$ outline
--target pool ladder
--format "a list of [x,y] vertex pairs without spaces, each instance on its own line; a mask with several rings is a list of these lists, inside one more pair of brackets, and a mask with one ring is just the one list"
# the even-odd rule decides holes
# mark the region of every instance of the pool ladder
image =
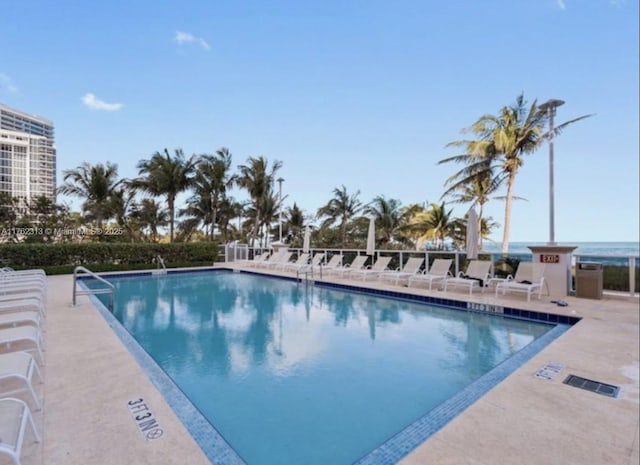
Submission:
[[155,260],[157,265],[157,269],[155,273],[153,274],[166,274],[167,272],[166,266],[163,258],[162,258],[160,254],[156,255]]
[[[313,273],[313,267],[309,265],[308,269],[298,270],[296,272],[296,278],[297,282],[303,282],[307,285],[310,284],[314,284]],[[304,278],[300,277],[304,275]]]
[[[114,298],[115,288],[113,284],[84,267],[82,266],[78,266],[74,268],[72,305],[75,306],[78,295],[87,295],[110,294],[108,309],[113,312],[114,306]],[[88,289],[78,289],[77,283],[78,279],[78,274],[85,273],[107,286],[106,288]]]

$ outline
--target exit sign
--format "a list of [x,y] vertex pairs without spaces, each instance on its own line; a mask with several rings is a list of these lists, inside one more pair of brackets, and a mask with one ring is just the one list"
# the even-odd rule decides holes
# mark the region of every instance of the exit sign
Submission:
[[540,254],[540,262],[543,263],[547,263],[556,264],[560,262],[560,256],[557,254]]

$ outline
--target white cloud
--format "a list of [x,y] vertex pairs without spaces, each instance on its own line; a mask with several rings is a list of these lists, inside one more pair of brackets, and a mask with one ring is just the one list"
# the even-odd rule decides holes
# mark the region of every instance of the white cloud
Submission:
[[96,110],[113,111],[117,111],[121,109],[124,105],[121,103],[107,103],[99,99],[92,93],[87,93],[82,97],[82,101],[84,105],[92,109]]
[[3,73],[0,73],[0,91],[4,90],[10,93],[14,93],[18,92],[18,88],[17,87],[9,76]]
[[204,39],[197,37],[190,33],[180,31],[176,31],[175,40],[179,45],[187,44],[190,43],[194,43],[200,45],[203,49],[207,50],[211,49],[209,45]]
[[565,0],[557,0],[557,4],[559,8],[563,10],[566,9],[566,5]]

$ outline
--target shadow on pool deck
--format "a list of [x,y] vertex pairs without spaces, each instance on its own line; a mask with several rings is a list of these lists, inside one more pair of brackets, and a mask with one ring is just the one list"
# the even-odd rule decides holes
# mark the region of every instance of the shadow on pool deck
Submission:
[[[559,307],[543,299],[529,303],[520,295],[501,297],[476,293],[472,301],[575,316],[583,319],[402,460],[402,465],[449,464],[493,465],[504,463],[531,465],[600,463],[625,465],[638,463],[640,410],[639,391],[639,301],[633,298],[594,300],[567,298],[568,307]],[[209,464],[208,460],[173,412],[87,297],[80,297],[78,307],[71,307],[72,276],[49,276],[46,329],[47,363],[45,370],[44,408],[37,421],[44,434],[43,442],[36,445],[28,435],[23,452],[23,465],[128,464]],[[127,401],[144,398],[163,430],[162,438],[150,440],[144,438],[127,407]],[[619,398],[609,398],[562,384],[568,373],[620,386]],[[539,379],[533,374],[550,361],[565,365],[560,374],[553,380]],[[357,284],[395,290],[407,289],[372,281]],[[444,292],[410,288],[413,293],[443,297]],[[446,298],[469,300],[468,292],[447,292]],[[334,282],[356,284],[335,278]]]

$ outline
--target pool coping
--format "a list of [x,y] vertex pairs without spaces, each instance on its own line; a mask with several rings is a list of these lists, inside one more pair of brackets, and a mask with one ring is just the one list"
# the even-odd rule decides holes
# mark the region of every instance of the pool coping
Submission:
[[[493,388],[564,333],[581,319],[577,317],[520,309],[498,305],[485,304],[413,294],[406,292],[382,290],[339,283],[315,281],[313,285],[384,297],[475,313],[490,313],[498,316],[554,325],[551,329],[435,408],[426,413],[353,463],[353,465],[392,465],[404,458]],[[91,301],[172,409],[210,461],[218,465],[248,465],[238,453],[192,403],[166,372],[153,359],[95,295],[89,295]],[[301,283],[299,278],[217,266],[204,268],[168,270],[164,272],[143,271],[97,273],[101,277],[122,277],[159,276],[167,274],[185,274],[219,272],[246,273]],[[83,281],[93,278],[89,275],[80,275],[77,280],[85,287]]]

